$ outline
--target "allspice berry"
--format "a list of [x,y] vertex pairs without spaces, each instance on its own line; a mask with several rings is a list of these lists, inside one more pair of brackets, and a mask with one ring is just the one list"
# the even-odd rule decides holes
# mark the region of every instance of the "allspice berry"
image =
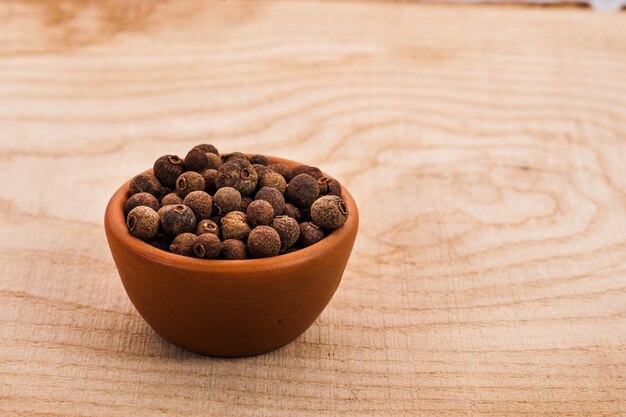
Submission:
[[136,207],[141,206],[146,206],[151,208],[155,211],[159,210],[160,206],[156,197],[148,193],[142,192],[132,195],[126,202],[124,208],[124,212],[127,216],[130,211]]
[[214,145],[210,144],[201,144],[196,146],[193,148],[198,148],[205,152],[206,153],[213,153],[211,154],[219,155],[219,153],[217,149]]
[[249,196],[245,196],[241,198],[241,203],[239,211],[246,212],[249,205],[253,200]]
[[222,242],[222,249],[220,255],[220,259],[231,260],[242,260],[248,258],[247,253],[247,249],[246,245],[243,241],[239,240],[231,239],[227,239]]
[[237,159],[232,159],[220,166],[218,170],[218,176],[216,180],[216,184],[218,188],[228,187],[232,187],[238,190],[243,195],[248,195],[256,189],[258,177],[256,171],[247,160],[236,158]]
[[132,195],[142,192],[146,192],[155,196],[159,196],[162,191],[162,186],[160,182],[154,174],[147,172],[145,172],[132,178],[129,184],[129,194]]
[[264,176],[268,173],[273,172],[271,169],[266,166],[258,164],[254,164],[252,165],[256,172],[258,177],[258,181],[260,182]]
[[198,240],[198,236],[192,233],[181,233],[175,237],[170,247],[171,252],[181,255],[186,256],[194,256],[194,246]]
[[209,233],[205,233],[198,236],[196,242],[193,246],[193,251],[196,257],[206,259],[216,259],[221,251],[221,243],[218,237],[213,234]]
[[154,174],[163,185],[170,188],[174,188],[177,179],[185,170],[184,161],[176,155],[164,155],[156,160],[153,167]]
[[287,187],[285,195],[289,202],[300,208],[309,208],[319,195],[319,189],[316,179],[307,174],[300,174],[293,177]]
[[203,176],[196,172],[190,171],[184,173],[180,175],[176,182],[176,192],[183,198],[193,191],[204,191],[205,187],[205,182]]
[[264,258],[278,255],[281,248],[281,240],[277,231],[268,226],[258,226],[250,232],[247,241],[248,250],[253,258]]
[[259,182],[261,187],[270,187],[278,189],[284,195],[287,185],[286,181],[283,176],[275,172],[269,172],[261,178]]
[[139,206],[132,209],[129,213],[127,217],[126,223],[129,230],[133,235],[141,239],[145,240],[153,238],[157,235],[159,228],[159,216],[156,211],[149,207],[145,206]]
[[291,247],[299,240],[300,230],[298,222],[294,219],[284,214],[273,219],[270,225],[280,236],[281,245],[280,252],[284,252]]
[[245,240],[248,236],[251,230],[247,222],[247,216],[243,212],[237,211],[232,211],[225,215],[221,220],[221,232],[224,240],[232,239]]
[[255,200],[264,200],[270,203],[274,210],[274,216],[282,215],[285,207],[285,199],[282,194],[276,188],[264,187],[257,192],[255,196]]
[[348,215],[348,211],[347,206],[341,197],[333,195],[327,195],[316,200],[311,207],[311,212],[310,212],[313,223],[322,228],[334,230],[341,226],[346,222]]
[[196,218],[194,212],[187,206],[181,204],[173,206],[166,206],[161,210],[165,210],[161,214],[161,222],[163,229],[168,236],[176,236],[182,233],[194,232],[196,224]]
[[220,237],[220,232],[218,224],[212,220],[206,219],[198,222],[195,229],[195,234],[200,235],[208,233],[213,234],[218,237]]
[[271,222],[274,217],[274,210],[271,204],[264,200],[255,200],[250,203],[247,209],[247,217],[249,224],[253,227],[263,225],[267,225]]
[[213,206],[213,201],[211,196],[207,193],[203,191],[193,191],[186,196],[183,201],[183,204],[187,206],[194,212],[197,221],[207,219],[211,217]]
[[173,192],[164,196],[161,200],[161,206],[171,205],[182,204],[183,200],[179,195]]
[[301,214],[299,209],[293,205],[289,203],[286,203],[285,206],[283,214],[288,216],[294,219],[298,222],[302,221],[301,220]]
[[250,163],[254,165],[255,164],[257,164],[265,166],[269,165],[269,161],[267,157],[263,155],[257,154],[250,157]]
[[149,244],[152,246],[161,250],[168,251],[172,242],[172,238],[162,233],[156,233],[158,234],[154,237],[145,241]]
[[214,196],[213,200],[214,204],[218,209],[218,214],[224,215],[230,212],[235,211],[240,209],[241,205],[242,198],[240,192],[234,188],[230,187],[224,187],[217,190]]
[[324,234],[321,228],[314,224],[310,222],[304,222],[299,224],[300,232],[298,243],[303,247],[307,247],[314,244],[318,242],[324,238]]
[[323,174],[319,168],[310,166],[308,165],[301,165],[294,167],[291,172],[292,178],[297,176],[298,175],[303,174],[307,174],[314,178],[315,179],[317,179],[323,176]]
[[206,152],[199,148],[192,148],[187,154],[184,161],[185,167],[189,170],[199,172],[209,167],[209,162],[208,157]]
[[342,188],[339,182],[333,178],[325,177],[320,177],[318,180],[318,186],[320,191],[320,195],[335,195],[341,197],[342,193]]
[[286,181],[290,180],[292,176],[291,169],[285,165],[283,164],[277,163],[275,164],[271,164],[267,166],[268,168],[277,173],[278,173],[284,177]]
[[218,174],[216,169],[207,168],[207,169],[201,171],[200,174],[205,181],[205,191],[214,194],[217,189],[215,182],[217,178]]
[[224,163],[228,162],[232,160],[239,159],[247,161],[249,161],[249,160],[248,156],[241,152],[234,152],[222,155],[222,159]]

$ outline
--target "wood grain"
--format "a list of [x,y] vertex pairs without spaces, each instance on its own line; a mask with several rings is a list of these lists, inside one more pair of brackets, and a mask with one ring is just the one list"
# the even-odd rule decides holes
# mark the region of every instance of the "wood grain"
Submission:
[[[298,416],[625,416],[626,409],[626,14],[606,15],[568,8],[429,6],[406,2],[198,2],[192,1],[48,2],[41,0],[0,3],[0,415],[4,416],[144,416],[169,415]],[[264,356],[236,360],[211,359],[187,353],[159,339],[138,315],[124,293],[105,240],[102,223],[105,202],[119,185],[164,153],[182,153],[200,141],[214,143],[223,151],[244,150],[309,161],[336,175],[350,189],[360,206],[362,228],[338,294],[313,327],[293,344]]]

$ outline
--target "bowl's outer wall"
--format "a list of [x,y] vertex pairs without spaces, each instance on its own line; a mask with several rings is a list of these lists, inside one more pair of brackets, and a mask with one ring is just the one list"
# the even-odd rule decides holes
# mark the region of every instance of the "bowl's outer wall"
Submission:
[[[349,221],[342,227],[340,239],[332,234],[324,240],[333,238],[332,245],[319,246],[325,250],[314,250],[316,245],[290,254],[261,260],[263,267],[257,268],[257,261],[207,261],[180,257],[161,251],[163,256],[174,257],[178,262],[161,262],[150,246],[129,235],[124,223],[123,205],[127,197],[127,183],[111,199],[105,217],[105,228],[112,255],[129,298],[147,323],[160,335],[176,345],[195,352],[213,356],[245,356],[263,353],[283,346],[296,338],[310,327],[331,299],[338,286],[352,250],[358,229],[358,213],[353,199],[344,187],[344,197],[350,211]],[[144,254],[147,246],[151,256]],[[211,268],[218,262],[222,267]]]

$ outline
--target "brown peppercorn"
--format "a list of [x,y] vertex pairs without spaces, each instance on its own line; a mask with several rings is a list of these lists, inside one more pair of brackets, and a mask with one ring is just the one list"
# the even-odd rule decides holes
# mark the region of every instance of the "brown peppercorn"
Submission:
[[300,174],[293,177],[289,183],[286,190],[286,197],[289,202],[300,208],[307,208],[319,197],[319,188],[317,184],[317,180],[307,174]]
[[243,195],[248,195],[256,189],[258,177],[256,171],[247,160],[237,158],[223,164],[218,170],[218,175],[216,182],[218,189],[224,187],[232,187],[238,190]]
[[194,256],[194,246],[198,240],[198,236],[192,233],[181,233],[175,237],[170,247],[171,252],[177,254],[185,256]]
[[342,193],[342,188],[339,182],[333,178],[325,177],[320,177],[318,180],[318,186],[320,190],[320,195],[335,195],[341,197]]
[[271,222],[274,217],[274,210],[271,204],[264,200],[255,200],[250,203],[247,209],[247,218],[250,225],[254,227],[261,225],[267,225]]
[[196,218],[194,212],[187,206],[181,204],[173,206],[166,206],[162,208],[163,212],[161,214],[161,222],[163,229],[168,236],[176,236],[182,233],[193,232],[196,225]]
[[259,183],[261,181],[264,176],[268,173],[273,172],[271,169],[266,166],[258,164],[253,164],[253,167],[257,173]]
[[264,200],[269,202],[272,206],[274,210],[274,216],[282,215],[285,207],[285,200],[282,194],[275,188],[267,187],[263,187],[257,192],[255,196],[255,200]]
[[147,172],[145,172],[132,178],[129,184],[129,194],[132,195],[142,192],[145,192],[154,195],[155,197],[160,195],[162,191],[162,185],[154,174]]
[[284,177],[286,181],[290,180],[292,176],[290,168],[283,164],[278,163],[276,164],[271,164],[267,167],[271,169],[271,170],[280,174]]
[[275,172],[269,172],[260,179],[260,187],[270,187],[278,189],[284,195],[287,185],[286,181],[283,176]]
[[183,204],[191,208],[195,215],[197,221],[211,218],[213,203],[212,197],[207,193],[203,191],[195,191],[188,194],[184,199]]
[[149,207],[145,206],[139,206],[132,209],[129,213],[127,217],[126,223],[129,230],[134,236],[144,240],[151,239],[157,235],[159,228],[159,217],[156,211]]
[[341,227],[346,221],[348,217],[348,210],[345,203],[341,197],[333,195],[327,195],[316,200],[311,207],[311,212],[310,212],[313,223],[322,228],[332,230]]
[[149,244],[152,246],[161,250],[168,251],[172,242],[172,238],[162,233],[156,233],[158,234],[154,237],[145,241]]
[[154,174],[163,185],[171,188],[175,187],[176,180],[185,170],[184,161],[176,155],[164,155],[156,160],[153,167]]
[[285,206],[283,214],[288,216],[294,219],[298,222],[302,221],[301,220],[301,214],[299,209],[293,205],[289,203],[286,203]]
[[279,234],[281,243],[281,247],[280,251],[283,252],[293,246],[298,240],[300,234],[300,230],[298,222],[294,219],[286,215],[282,215],[277,217],[273,219],[270,225],[275,231]]
[[195,233],[196,235],[200,235],[208,233],[216,235],[218,237],[220,237],[220,232],[218,224],[212,220],[205,219],[200,221],[196,226]]
[[214,196],[214,203],[218,210],[218,214],[224,215],[230,212],[234,211],[239,210],[241,206],[242,198],[240,192],[234,188],[230,187],[224,187],[217,190]]
[[196,146],[193,148],[198,148],[202,150],[206,153],[211,153],[217,155],[219,155],[219,153],[217,149],[214,145],[210,144],[201,144]]
[[247,241],[248,250],[253,258],[264,258],[278,255],[281,248],[281,240],[277,231],[268,226],[258,226],[250,232]]
[[218,237],[213,234],[209,233],[204,233],[206,234],[199,235],[193,247],[193,251],[196,257],[200,258],[209,259],[213,259],[217,258],[221,250],[221,243]]
[[323,239],[324,234],[321,228],[314,224],[310,222],[304,222],[299,224],[300,232],[300,236],[298,242],[302,247],[307,247],[316,243]]
[[267,157],[263,155],[257,154],[250,157],[250,163],[253,164],[259,164],[265,166],[269,165],[269,161]]
[[179,195],[173,192],[164,196],[161,201],[161,206],[174,205],[178,204],[182,204],[183,200]]
[[247,222],[247,216],[243,212],[237,211],[231,211],[221,219],[221,232],[224,240],[232,239],[245,240],[249,234],[251,229]]
[[253,200],[250,197],[246,196],[245,197],[241,197],[241,205],[239,209],[239,211],[243,211],[245,213],[247,210],[248,212],[248,207]]
[[200,174],[204,178],[205,182],[205,191],[213,195],[217,189],[215,182],[217,178],[218,174],[217,169],[208,168],[201,171]]
[[222,160],[220,156],[212,153],[206,153],[208,161],[208,163],[207,168],[216,170],[223,164]]
[[174,208],[176,206],[174,205],[162,205],[160,209],[157,212],[160,218],[161,224],[163,221],[163,216],[165,212]]
[[199,148],[192,148],[187,154],[184,161],[185,166],[187,170],[199,172],[209,167],[209,162],[208,157],[206,152]]
[[247,161],[249,161],[249,160],[248,156],[240,152],[234,152],[222,155],[222,159],[224,163],[228,162],[232,160],[239,159]]
[[183,198],[193,191],[204,191],[205,187],[205,182],[203,177],[197,172],[190,171],[182,174],[179,177],[176,182],[176,192]]
[[220,255],[220,259],[233,260],[242,260],[248,258],[246,245],[242,240],[229,239],[222,242],[222,249]]
[[303,174],[307,174],[314,178],[315,179],[317,179],[323,176],[323,174],[319,168],[307,165],[301,165],[294,167],[291,172],[292,179],[293,178],[294,178],[298,175]]
[[130,211],[136,207],[141,206],[146,206],[151,208],[155,211],[159,210],[160,206],[156,197],[148,193],[142,192],[132,195],[126,202],[124,208],[124,212],[127,216]]
[[301,221],[310,221],[310,208],[305,208],[307,209],[300,209],[301,217]]

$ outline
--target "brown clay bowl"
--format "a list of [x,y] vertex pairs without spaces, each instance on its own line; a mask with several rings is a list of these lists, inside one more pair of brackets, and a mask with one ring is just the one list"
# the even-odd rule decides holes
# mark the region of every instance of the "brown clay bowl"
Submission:
[[[233,261],[229,260],[206,260],[180,256],[156,248],[132,236],[127,230],[123,210],[128,190],[128,181],[111,198],[105,213],[105,229],[109,245],[120,276],[128,296],[140,314],[157,333],[170,342],[193,352],[212,356],[233,357],[261,354],[288,344],[308,329],[322,312],[337,289],[350,256],[357,233],[359,220],[357,206],[348,191],[343,187],[343,196],[349,211],[348,222],[314,245],[294,252],[270,258]],[[282,163],[291,167],[299,165],[295,162],[277,158],[270,158],[271,163]]]

